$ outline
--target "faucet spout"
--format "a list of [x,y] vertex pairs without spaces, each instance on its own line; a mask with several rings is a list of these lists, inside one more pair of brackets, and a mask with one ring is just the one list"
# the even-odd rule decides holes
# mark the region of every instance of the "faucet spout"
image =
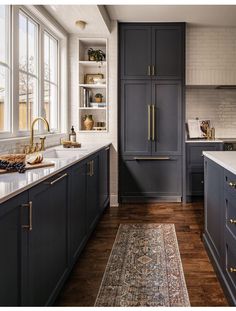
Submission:
[[50,132],[50,127],[48,122],[45,118],[41,117],[36,117],[38,118],[34,119],[31,125],[31,129],[30,144],[30,148],[33,149],[34,145],[34,126],[36,122],[40,120],[44,122],[46,126],[48,132]]

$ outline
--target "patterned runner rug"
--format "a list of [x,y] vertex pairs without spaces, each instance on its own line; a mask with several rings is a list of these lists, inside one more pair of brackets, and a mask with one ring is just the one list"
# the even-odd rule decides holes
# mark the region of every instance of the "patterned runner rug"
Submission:
[[190,306],[189,299],[184,276],[182,266],[174,224],[120,224],[116,238],[106,268],[96,301],[94,306],[108,306],[112,307],[121,306],[125,307],[134,306]]

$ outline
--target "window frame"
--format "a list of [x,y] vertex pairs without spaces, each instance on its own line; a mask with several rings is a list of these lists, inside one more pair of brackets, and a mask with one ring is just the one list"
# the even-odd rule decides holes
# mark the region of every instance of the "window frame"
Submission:
[[[47,133],[42,122],[38,122],[38,132],[36,128],[36,134],[46,134],[51,136],[60,134],[67,129],[67,125],[62,124],[62,119],[61,115],[62,105],[60,88],[62,84],[60,67],[63,61],[61,56],[62,40],[67,42],[67,33],[61,32],[60,25],[56,25],[41,13],[36,6],[10,5],[9,11],[10,19],[10,26],[9,30],[11,38],[10,39],[9,49],[10,59],[9,58],[11,72],[10,75],[9,89],[10,105],[10,132],[0,132],[0,139],[17,139],[21,137],[30,137],[30,130],[20,131],[19,128],[19,74],[20,70],[19,65],[19,15],[20,11],[32,20],[36,24],[38,25],[37,44],[37,49],[38,61],[37,65],[38,69],[37,75],[38,83],[37,98],[38,106],[37,108],[39,116],[42,116],[43,103],[44,99],[44,30],[57,41],[57,54],[58,58],[57,63],[57,101],[58,113],[57,122],[58,126],[57,130],[51,133]],[[63,55],[67,56],[67,48]],[[55,29],[58,34],[55,33],[51,28]],[[66,96],[67,94],[67,87],[66,89]],[[68,99],[65,97],[64,101]],[[66,59],[65,63],[67,63]]]

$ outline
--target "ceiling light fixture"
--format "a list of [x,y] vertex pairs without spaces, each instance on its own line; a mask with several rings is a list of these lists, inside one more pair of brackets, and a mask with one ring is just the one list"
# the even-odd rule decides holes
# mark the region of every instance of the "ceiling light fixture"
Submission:
[[85,21],[81,20],[77,20],[75,23],[76,26],[82,30],[86,27],[87,23]]

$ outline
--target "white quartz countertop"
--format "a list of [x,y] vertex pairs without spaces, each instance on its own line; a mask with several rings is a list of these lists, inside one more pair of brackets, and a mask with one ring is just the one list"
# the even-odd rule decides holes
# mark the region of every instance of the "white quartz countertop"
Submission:
[[224,168],[234,174],[236,174],[236,151],[204,151],[203,154],[206,157],[210,159]]
[[[63,146],[57,146],[50,148],[45,151],[45,157],[51,153],[52,157],[44,158],[48,162],[52,162],[56,165],[50,167],[40,168],[29,170],[22,174],[18,173],[9,173],[0,175],[0,203],[1,203],[30,188],[35,185],[69,167],[81,161],[96,152],[111,145],[110,143],[98,144],[82,144],[82,148],[72,148],[74,149],[63,148]],[[57,153],[61,153],[61,158],[56,158],[53,154]]]
[[189,139],[191,140],[187,140],[184,142],[189,143],[223,143],[223,140],[219,139],[209,140],[205,139],[193,140]]

